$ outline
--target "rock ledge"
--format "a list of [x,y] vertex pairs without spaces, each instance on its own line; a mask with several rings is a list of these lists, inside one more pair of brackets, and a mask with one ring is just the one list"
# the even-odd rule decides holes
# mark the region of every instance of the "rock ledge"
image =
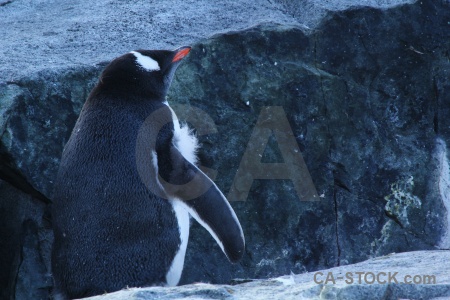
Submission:
[[[450,274],[449,269],[450,251],[418,251],[398,254],[393,254],[372,259],[356,264],[338,267],[316,272],[312,272],[296,275],[285,276],[267,280],[257,280],[235,285],[214,285],[201,283],[169,288],[160,287],[140,288],[134,288],[100,296],[85,298],[92,300],[145,299],[282,299],[340,299],[344,300],[377,299],[449,299],[444,297],[450,297]],[[365,273],[360,275],[360,271]]]

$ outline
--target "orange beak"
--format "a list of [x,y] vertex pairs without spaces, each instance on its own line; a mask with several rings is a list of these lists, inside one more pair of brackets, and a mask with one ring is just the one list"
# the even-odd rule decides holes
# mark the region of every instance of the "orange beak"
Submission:
[[184,47],[180,49],[179,49],[177,53],[175,55],[172,61],[172,63],[177,62],[184,58],[190,52],[191,48],[192,47]]

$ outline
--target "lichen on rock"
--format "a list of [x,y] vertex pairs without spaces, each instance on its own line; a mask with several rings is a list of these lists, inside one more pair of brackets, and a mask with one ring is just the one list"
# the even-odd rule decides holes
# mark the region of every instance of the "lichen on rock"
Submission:
[[385,206],[385,210],[388,216],[395,218],[403,226],[409,226],[410,224],[408,217],[408,212],[413,208],[420,209],[422,203],[420,199],[413,194],[414,182],[413,176],[408,177],[408,178],[400,180],[391,184],[391,194],[384,197],[387,202]]

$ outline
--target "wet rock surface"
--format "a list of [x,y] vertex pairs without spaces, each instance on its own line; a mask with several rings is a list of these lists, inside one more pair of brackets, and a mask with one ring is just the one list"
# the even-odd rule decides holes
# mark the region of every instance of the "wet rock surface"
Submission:
[[[199,156],[202,165],[217,171],[216,182],[226,195],[235,188],[245,195],[229,199],[242,224],[248,249],[241,263],[232,266],[207,232],[193,221],[184,270],[181,283],[204,282],[227,284],[234,278],[267,278],[322,269],[354,263],[393,252],[421,250],[449,249],[450,171],[448,161],[450,89],[450,4],[445,1],[424,1],[397,6],[357,7],[321,7],[318,21],[302,17],[304,11],[294,8],[294,2],[274,2],[283,18],[270,15],[269,22],[245,29],[250,24],[243,21],[228,31],[209,37],[204,31],[180,41],[194,43],[191,53],[178,70],[168,98],[181,118],[196,126],[199,134],[212,123],[217,132],[198,136],[203,146]],[[84,101],[111,53],[89,48],[94,53],[103,53],[88,60],[85,53],[79,56],[87,62],[83,66],[77,59],[56,69],[40,64],[38,73],[34,67],[14,67],[14,59],[6,68],[9,78],[3,78],[0,87],[0,204],[2,219],[1,251],[9,254],[2,257],[1,287],[6,287],[4,295],[23,299],[27,280],[40,278],[29,292],[45,298],[50,290],[49,252],[51,243],[50,216],[44,214],[52,197],[52,186],[63,147],[69,136]],[[289,126],[284,136],[271,131],[260,154],[261,163],[284,163],[287,156],[281,139],[295,139],[307,170],[306,175],[300,164],[286,166],[286,172],[302,170],[305,179],[311,179],[319,201],[312,201],[288,179],[255,179],[246,197],[244,179],[256,172],[252,168],[241,170],[240,177],[236,177],[255,129],[275,129],[281,116],[287,118]],[[317,11],[317,3],[298,1],[297,5]],[[179,42],[168,39],[151,45],[165,47]],[[114,51],[129,52],[127,45],[120,45]],[[209,123],[195,113],[199,111],[209,116]],[[15,1],[0,8],[4,9],[24,2]]]

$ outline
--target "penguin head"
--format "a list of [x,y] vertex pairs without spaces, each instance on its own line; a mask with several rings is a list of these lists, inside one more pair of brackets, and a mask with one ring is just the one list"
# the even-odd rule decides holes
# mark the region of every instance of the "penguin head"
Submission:
[[105,69],[100,77],[99,86],[102,90],[111,91],[117,93],[123,92],[128,94],[132,93],[136,93],[147,98],[163,101],[166,95],[176,69],[181,61],[190,51],[191,47],[182,47],[173,51],[167,50],[138,50],[130,52],[113,60]]

